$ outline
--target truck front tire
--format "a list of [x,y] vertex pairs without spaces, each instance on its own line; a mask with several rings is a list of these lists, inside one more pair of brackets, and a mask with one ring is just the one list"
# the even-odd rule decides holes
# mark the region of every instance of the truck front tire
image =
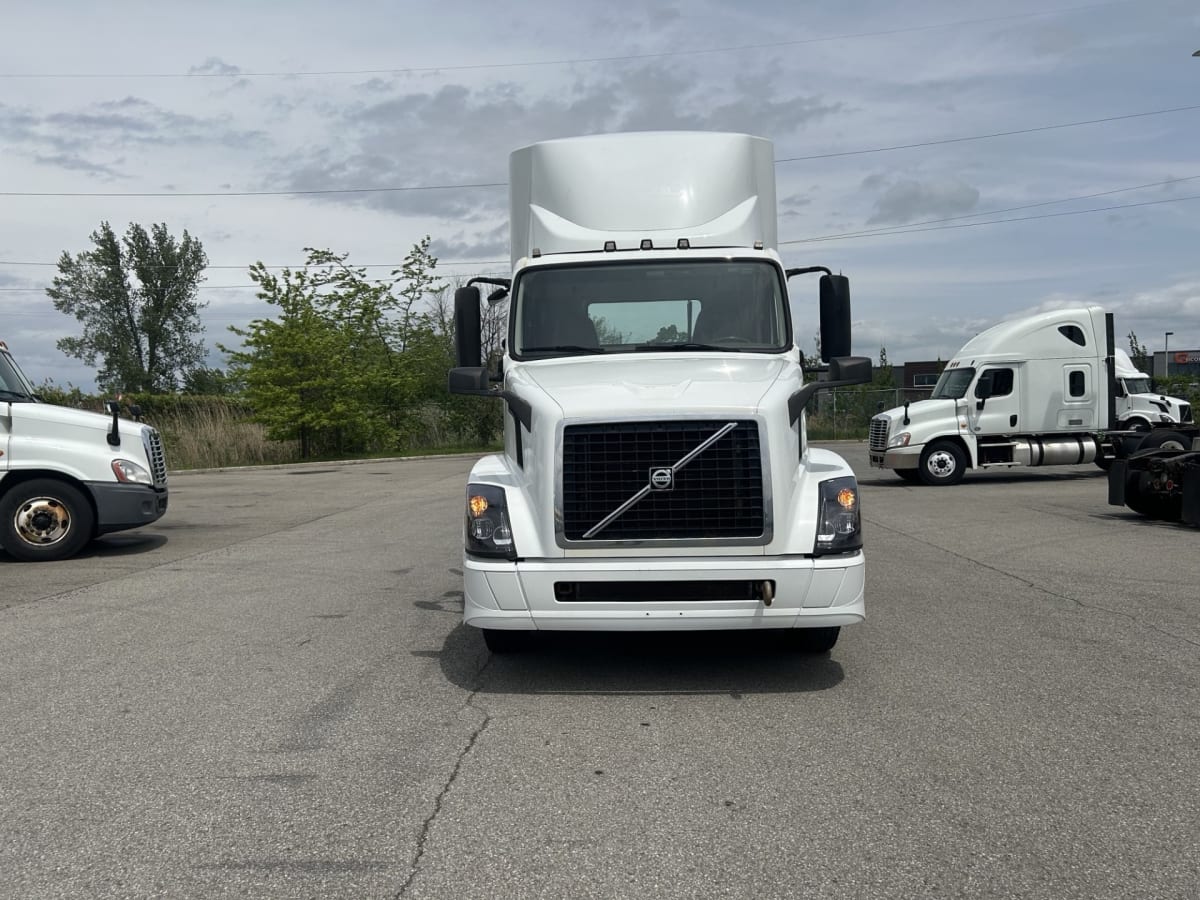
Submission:
[[918,471],[921,479],[925,484],[933,486],[948,486],[958,484],[962,479],[966,469],[966,456],[958,444],[951,441],[937,441],[926,447],[921,455]]
[[0,544],[9,555],[19,560],[28,562],[61,560],[74,556],[92,539],[95,517],[90,504],[82,492],[70,484],[52,479],[41,478],[14,485],[0,500]]
[[792,632],[796,649],[805,654],[819,654],[829,652],[837,642],[840,632],[840,627],[795,628]]
[[532,643],[532,632],[524,630],[511,630],[482,628],[484,642],[491,654],[500,655],[522,652],[529,649]]

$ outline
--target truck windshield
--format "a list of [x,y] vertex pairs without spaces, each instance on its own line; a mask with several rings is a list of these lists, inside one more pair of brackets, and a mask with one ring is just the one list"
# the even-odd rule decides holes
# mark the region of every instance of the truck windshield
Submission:
[[1151,383],[1149,378],[1127,378],[1123,379],[1127,394],[1147,394],[1152,393]]
[[965,396],[975,374],[975,368],[964,368],[946,369],[942,374],[932,394],[930,399],[960,399]]
[[780,352],[790,347],[790,330],[780,269],[763,260],[649,261],[589,264],[529,270],[519,279],[513,311],[512,352],[519,358],[537,358],[560,355],[684,350],[738,352]]
[[10,355],[6,352],[0,350],[0,401],[28,401],[34,399],[34,389],[31,383],[27,380]]

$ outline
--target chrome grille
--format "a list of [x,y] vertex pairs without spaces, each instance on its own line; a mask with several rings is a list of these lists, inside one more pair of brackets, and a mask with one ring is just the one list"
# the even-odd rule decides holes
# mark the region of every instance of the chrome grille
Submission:
[[870,424],[869,439],[869,448],[873,451],[885,451],[887,448],[889,425],[889,418],[882,416],[873,417]]
[[1181,423],[1192,423],[1192,409],[1190,404],[1180,404],[1180,419]]
[[146,426],[143,430],[143,442],[150,465],[155,487],[165,486],[167,482],[167,464],[160,434],[156,429]]
[[[762,456],[757,422],[742,419],[726,434],[673,473],[670,489],[652,490],[586,540],[602,541],[697,539],[768,539]],[[569,541],[585,541],[583,536],[647,486],[652,471],[670,468],[731,423],[722,420],[603,423],[565,426],[563,435],[562,498],[562,536]]]

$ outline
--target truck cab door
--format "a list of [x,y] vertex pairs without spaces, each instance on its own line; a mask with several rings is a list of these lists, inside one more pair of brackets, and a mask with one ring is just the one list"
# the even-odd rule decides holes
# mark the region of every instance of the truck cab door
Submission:
[[978,375],[968,408],[969,431],[978,436],[1011,434],[1020,431],[1022,427],[1019,416],[1020,410],[1017,370],[1012,367],[983,367]]

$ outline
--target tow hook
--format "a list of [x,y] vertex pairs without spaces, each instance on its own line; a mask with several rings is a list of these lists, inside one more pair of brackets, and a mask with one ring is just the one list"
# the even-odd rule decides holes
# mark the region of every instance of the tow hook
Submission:
[[768,580],[764,580],[760,586],[762,600],[764,607],[771,607],[773,600],[773,583]]

